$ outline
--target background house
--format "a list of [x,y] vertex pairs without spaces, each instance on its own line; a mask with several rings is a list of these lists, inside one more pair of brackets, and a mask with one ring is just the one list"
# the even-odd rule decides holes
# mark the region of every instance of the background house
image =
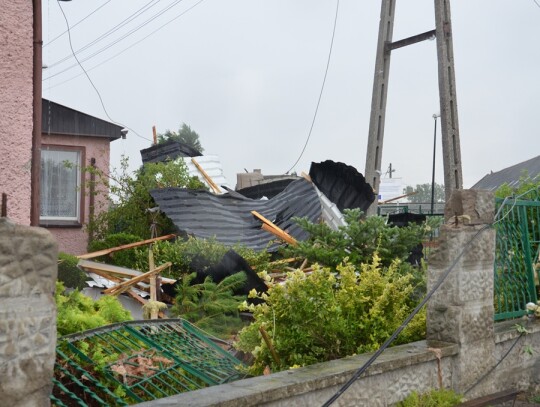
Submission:
[[505,183],[514,188],[519,185],[521,176],[526,172],[532,180],[540,178],[540,155],[533,158],[506,168],[496,172],[492,172],[486,175],[474,185],[473,184],[472,189],[481,190],[487,190],[494,191]]
[[91,190],[91,175],[82,171],[84,167],[93,166],[108,173],[111,142],[123,136],[122,127],[48,100],[42,99],[41,177],[40,198],[40,226],[48,228],[58,241],[60,250],[72,254],[81,254],[87,252],[88,236],[85,226],[96,211],[103,210],[107,203],[106,191],[95,190],[99,194],[93,194]]

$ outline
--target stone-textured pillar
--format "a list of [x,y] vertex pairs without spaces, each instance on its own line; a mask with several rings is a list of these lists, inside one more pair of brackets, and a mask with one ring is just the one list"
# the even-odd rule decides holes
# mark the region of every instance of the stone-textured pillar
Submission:
[[0,218],[0,404],[11,407],[24,406],[50,406],[49,399],[52,383],[56,341],[56,309],[53,296],[57,274],[57,245],[51,234],[44,229],[13,224],[5,218]]
[[[465,248],[465,252],[445,281],[428,303],[427,314],[427,340],[439,340],[458,344],[460,348],[459,354],[455,357],[452,382],[455,391],[464,392],[480,378],[494,364],[495,344],[493,325],[494,308],[493,301],[493,271],[495,244],[495,230],[489,227],[474,238],[477,232],[493,220],[495,199],[492,194],[486,191],[456,190],[453,194],[446,208],[447,217],[452,216],[441,228],[440,245],[436,252],[430,259],[428,271],[428,291],[432,288],[437,281]],[[482,395],[495,391],[490,377],[487,377],[466,396],[471,397]]]

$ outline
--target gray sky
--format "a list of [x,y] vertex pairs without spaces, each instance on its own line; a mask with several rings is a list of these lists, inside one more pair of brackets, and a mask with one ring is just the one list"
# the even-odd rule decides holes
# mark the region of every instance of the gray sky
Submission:
[[[236,184],[236,173],[260,167],[266,175],[286,172],[298,158],[309,131],[326,66],[336,5],[335,0],[206,0],[129,50],[125,49],[198,3],[198,0],[111,0],[89,1],[61,2],[71,27],[101,5],[105,5],[70,31],[75,51],[107,32],[147,4],[151,8],[78,55],[98,89],[110,116],[150,140],[154,124],[160,132],[177,129],[183,121],[199,133],[205,153],[220,156],[228,182]],[[496,171],[540,154],[539,115],[540,9],[533,0],[452,0],[455,63],[464,184],[468,188],[491,170]],[[380,1],[341,0],[333,51],[326,85],[310,142],[295,170],[308,172],[311,161],[335,160],[344,162],[364,173]],[[392,52],[384,149],[382,161],[383,173],[391,162],[406,186],[431,181],[433,141],[433,114],[439,111],[435,41],[428,41]],[[56,0],[43,0],[43,62],[50,67],[43,72],[43,81],[43,97],[107,120],[96,93],[79,66],[57,74],[76,63],[72,57],[60,64],[52,64],[71,54],[67,34],[46,45],[67,28]],[[434,29],[433,1],[429,0],[397,0],[394,40]],[[121,154],[129,155],[132,170],[141,164],[139,151],[151,143],[130,132],[127,139],[111,143],[111,166],[118,167]],[[132,34],[94,57],[84,60],[170,6],[168,10]],[[443,183],[439,128],[436,181]],[[106,63],[100,63],[126,50]]]

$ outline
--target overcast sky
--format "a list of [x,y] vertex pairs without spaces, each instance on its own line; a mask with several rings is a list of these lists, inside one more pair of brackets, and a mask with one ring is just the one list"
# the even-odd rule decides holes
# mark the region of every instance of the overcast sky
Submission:
[[[205,153],[220,156],[228,183],[236,184],[236,173],[260,167],[265,175],[285,173],[297,159],[308,135],[326,67],[336,7],[336,0],[108,0],[92,1],[75,0],[61,3],[71,27],[94,11],[93,15],[71,29],[73,49],[79,50],[116,27],[113,32],[77,54],[99,91],[110,117],[151,140],[153,124],[161,132],[178,129],[183,121],[199,133]],[[532,0],[453,0],[451,4],[464,187],[470,187],[491,170],[496,171],[540,154],[539,114],[540,106],[540,7]],[[336,160],[364,171],[380,7],[380,1],[341,0],[333,49],[327,80],[310,141],[295,170],[308,172],[311,161]],[[427,41],[392,52],[382,169],[384,174],[390,162],[405,185],[431,182],[433,144],[433,114],[439,112],[436,49],[435,41]],[[56,0],[43,0],[43,62],[49,67],[43,71],[43,97],[107,120],[96,92],[71,55],[67,33],[52,41],[66,30],[66,24]],[[397,0],[394,41],[435,28],[433,0]],[[150,146],[150,142],[129,132],[127,139],[113,142],[111,148],[111,166],[118,167],[121,154],[129,156],[132,170],[141,164],[139,150]],[[443,183],[440,132],[438,128],[436,182]]]

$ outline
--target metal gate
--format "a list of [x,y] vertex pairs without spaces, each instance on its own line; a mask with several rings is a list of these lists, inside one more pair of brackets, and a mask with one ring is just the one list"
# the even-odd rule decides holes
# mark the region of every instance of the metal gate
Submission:
[[540,270],[536,269],[537,265],[540,261],[539,257],[540,229],[540,194],[537,190],[533,192],[532,200],[506,199],[497,199],[497,207],[500,211],[496,225],[496,246],[494,272],[494,290],[495,320],[502,320],[523,316],[526,312],[526,304],[530,302],[537,303],[537,274]]

